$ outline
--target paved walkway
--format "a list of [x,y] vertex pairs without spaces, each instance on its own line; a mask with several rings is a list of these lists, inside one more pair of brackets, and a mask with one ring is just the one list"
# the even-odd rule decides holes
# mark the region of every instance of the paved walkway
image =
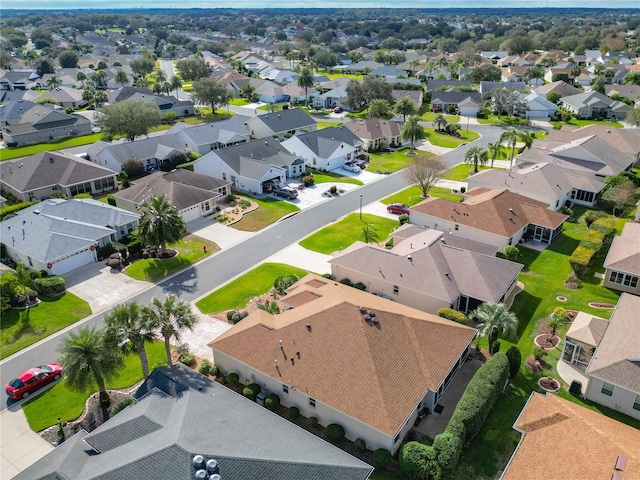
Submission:
[[585,395],[588,382],[588,379],[583,370],[579,368],[575,365],[560,359],[557,364],[557,370],[558,374],[563,381],[569,386],[575,380],[580,382],[582,386],[581,390],[581,394]]

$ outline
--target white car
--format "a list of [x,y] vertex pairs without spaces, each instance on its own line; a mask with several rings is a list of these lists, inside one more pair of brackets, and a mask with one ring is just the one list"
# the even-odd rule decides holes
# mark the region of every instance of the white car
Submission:
[[355,173],[360,173],[361,171],[360,167],[356,164],[346,164],[344,167],[346,170]]

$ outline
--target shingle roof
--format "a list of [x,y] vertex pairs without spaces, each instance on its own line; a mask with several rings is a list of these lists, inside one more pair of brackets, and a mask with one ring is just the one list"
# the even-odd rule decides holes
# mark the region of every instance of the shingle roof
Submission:
[[478,92],[464,92],[457,90],[452,90],[450,91],[434,91],[432,95],[431,103],[437,102],[438,103],[453,103],[458,104],[470,101],[477,104],[481,104],[481,94]]
[[174,126],[168,133],[176,133],[179,131],[190,139],[195,145],[201,145],[212,144],[218,142],[226,144],[236,141],[242,141],[249,138],[250,134],[246,124],[250,117],[239,115],[235,115],[228,119],[220,121],[197,125],[191,125],[183,124]]
[[[624,479],[640,478],[640,431],[606,416],[599,412],[588,409],[556,395],[532,393],[525,407],[514,425],[515,429],[523,433],[523,437],[500,480],[554,480],[558,478],[573,479],[611,479],[618,456],[626,456],[628,461],[625,470],[620,473]],[[550,463],[543,460],[553,458],[551,469]]]
[[[209,344],[215,352],[220,352],[276,379],[286,379],[293,388],[390,436],[395,436],[422,399],[427,389],[437,390],[457,360],[473,339],[475,331],[467,327],[320,277],[309,274],[290,288],[284,300],[312,291],[321,297],[274,316],[259,309]],[[277,371],[273,358],[282,358],[279,340],[283,341],[284,353],[290,357],[298,350],[301,358],[293,364],[287,361],[280,362]],[[361,306],[374,311],[378,320],[378,326],[365,322],[360,311]]]
[[634,392],[640,395],[640,345],[637,334],[640,330],[640,318],[637,313],[640,309],[640,297],[624,292],[620,297],[603,337],[586,371],[587,374]]
[[387,120],[374,118],[376,119],[368,119],[354,120],[347,123],[344,126],[361,139],[373,140],[386,137],[396,137],[401,135],[401,125],[396,122],[391,122]]
[[603,266],[606,268],[633,274],[640,275],[640,223],[626,222],[620,236],[615,236],[611,245]]
[[[143,160],[153,158],[157,158],[161,160],[170,156],[176,151],[184,151],[186,148],[183,143],[172,134],[165,134],[157,137],[146,138],[133,141],[116,144],[111,144],[99,141],[87,148],[87,152],[92,159],[99,157],[101,152],[105,150],[121,164],[127,160],[133,158]],[[159,145],[170,147],[163,153],[167,156],[157,157]]]
[[533,89],[537,94],[546,95],[552,91],[556,91],[560,93],[563,97],[576,94],[581,93],[581,90],[577,88],[570,85],[563,81],[558,81],[543,85],[542,85]]
[[[39,478],[52,475],[69,480],[128,480],[136,478],[151,478],[173,480],[190,480],[195,478],[194,455],[217,460],[220,475],[226,480],[244,480],[254,478],[264,478],[284,480],[365,480],[373,470],[370,466],[225,387],[178,363],[170,367],[157,368],[135,394],[137,401],[89,434],[83,430],[17,476],[16,480]],[[89,450],[86,445],[95,448],[99,453]]]
[[286,132],[317,124],[316,121],[303,110],[299,108],[290,108],[276,113],[272,113],[261,115],[255,118],[266,125],[270,130],[276,133]]
[[600,342],[608,325],[608,321],[602,318],[588,314],[584,312],[578,312],[569,329],[566,334],[567,339],[568,338],[574,339],[591,346],[596,347]]
[[40,105],[36,105],[20,117],[9,120],[5,130],[13,134],[19,134],[46,129],[75,125],[86,125],[91,122],[85,117],[69,114]]
[[484,188],[476,188],[466,192],[471,197],[461,203],[436,197],[431,197],[412,207],[412,211],[444,219],[480,230],[490,232],[508,238],[529,224],[533,224],[553,229],[557,228],[567,219],[566,215],[550,210],[546,204],[505,190],[491,190]]
[[76,156],[60,152],[49,152],[45,151],[26,157],[0,163],[0,169],[1,183],[9,185],[16,190],[22,192],[28,192],[56,185],[65,187],[104,178],[115,176],[116,172]]
[[547,138],[549,140],[564,142],[568,142],[594,135],[620,151],[634,155],[640,150],[640,137],[632,133],[605,125],[597,124],[592,124],[578,128],[566,125],[559,130],[553,129],[549,131]]
[[363,143],[360,138],[349,129],[342,126],[338,127],[331,127],[299,135],[295,137],[320,158],[329,158],[343,143],[355,147]]
[[4,105],[0,105],[0,123],[6,122],[10,119],[17,118],[23,115],[27,111],[32,108],[37,106],[37,104],[33,102],[26,100],[19,99],[21,100],[16,100],[8,101]]

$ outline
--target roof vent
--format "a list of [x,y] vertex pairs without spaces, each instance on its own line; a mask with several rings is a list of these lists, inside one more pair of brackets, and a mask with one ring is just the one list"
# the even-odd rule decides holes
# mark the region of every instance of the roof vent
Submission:
[[206,480],[208,479],[208,475],[206,470],[202,469],[201,470],[197,470],[195,474],[195,479],[198,480]]
[[509,210],[512,214],[513,212],[513,210],[510,206]]
[[412,261],[412,255],[407,255],[407,259],[410,261]]
[[53,164],[54,163],[54,159],[53,157],[49,157],[50,164],[51,163]]
[[364,320],[368,322],[369,321],[371,320],[371,316],[367,313],[368,314],[365,314],[363,318],[364,318]]
[[211,473],[211,474],[219,472],[218,471],[218,464],[217,460],[213,459],[209,459],[208,461],[207,459],[206,466],[207,472]]
[[368,313],[371,318],[372,318],[376,317],[376,313],[372,310],[371,309]]
[[361,314],[365,314],[366,312],[366,308],[362,306],[358,308],[360,309],[359,310]]
[[372,318],[372,323],[377,325],[378,323],[379,325],[379,320],[375,317]]
[[627,457],[623,455],[618,455],[615,465],[615,470],[620,471],[624,471],[626,467],[627,461]]
[[268,141],[265,140],[264,144],[265,142],[265,145],[269,146],[268,145]]
[[193,458],[193,464],[194,468],[198,469],[202,469],[203,468],[205,464],[204,461],[204,457],[201,455],[195,455]]
[[32,212],[37,215],[40,214],[40,210],[37,210],[37,209]]
[[306,326],[306,327],[308,331],[311,331],[311,324],[307,323]]
[[216,473],[209,476],[209,480],[222,480],[222,476]]

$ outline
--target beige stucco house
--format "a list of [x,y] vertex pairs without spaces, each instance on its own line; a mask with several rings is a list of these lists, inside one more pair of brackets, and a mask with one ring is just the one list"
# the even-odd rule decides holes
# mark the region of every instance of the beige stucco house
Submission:
[[603,285],[608,288],[625,292],[640,294],[640,223],[629,222],[624,225],[621,235],[614,237],[606,258],[604,262],[605,272]]

